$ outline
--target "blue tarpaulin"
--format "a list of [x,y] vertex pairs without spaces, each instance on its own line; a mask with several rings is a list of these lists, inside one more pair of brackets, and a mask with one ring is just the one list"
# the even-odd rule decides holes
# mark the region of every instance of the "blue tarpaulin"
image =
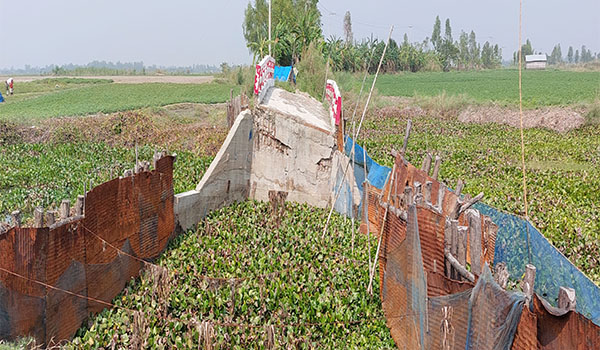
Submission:
[[512,278],[518,279],[524,274],[525,265],[529,263],[529,255],[531,251],[531,262],[536,268],[536,277],[534,287],[536,293],[555,305],[560,286],[573,288],[576,292],[577,301],[576,310],[600,326],[600,288],[596,285],[575,266],[562,254],[528,221],[520,217],[504,212],[482,203],[478,203],[475,207],[483,214],[491,217],[492,221],[498,225],[498,230],[495,247],[494,264],[505,262]]
[[[577,298],[576,310],[596,324],[600,326],[600,288],[596,285],[551,244],[533,225],[523,218],[507,213],[482,203],[477,203],[475,207],[483,214],[489,216],[498,227],[495,249],[494,264],[505,262],[511,277],[519,280],[524,273],[525,265],[529,263],[529,252],[531,252],[531,262],[536,268],[535,292],[540,296],[556,304],[560,286],[569,287],[575,289]],[[367,155],[366,164],[370,184],[381,190],[384,186],[391,169],[380,165]],[[355,156],[354,175],[362,195],[364,176],[364,149],[357,144],[355,148]],[[345,154],[350,157],[353,143],[351,137],[345,136]]]
[[[381,190],[384,186],[391,169],[389,167],[381,166],[366,154],[366,163],[367,175],[370,185],[371,185]],[[355,144],[355,152],[354,175],[356,179],[358,188],[359,188],[362,195],[363,187],[363,183],[365,179],[365,174],[364,161],[365,157],[364,150],[360,145]],[[353,144],[353,140],[348,136],[346,134],[344,151],[347,156],[351,158],[351,152]]]
[[4,100],[4,99],[0,91],[0,103],[5,101]]
[[274,71],[274,79],[276,80],[283,81],[285,82],[289,80],[291,71],[292,71],[292,66],[275,66]]

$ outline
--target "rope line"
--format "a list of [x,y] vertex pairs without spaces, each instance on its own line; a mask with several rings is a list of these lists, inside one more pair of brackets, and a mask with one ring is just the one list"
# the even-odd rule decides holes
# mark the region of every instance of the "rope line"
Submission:
[[[33,279],[12,271],[0,267],[0,271],[38,285],[76,297],[102,304],[109,307],[123,310],[133,314],[136,313],[140,313],[148,316],[149,314],[145,312],[132,309],[95,298],[76,293]],[[329,325],[346,326],[359,324],[368,321],[377,320],[372,318],[367,318],[357,321],[344,321],[322,322],[301,322],[291,323],[269,324],[267,325],[279,328],[292,327],[318,326]],[[205,320],[222,327],[231,328],[264,328],[266,325],[260,325],[247,323],[225,322],[217,320]],[[188,325],[196,325],[199,323],[194,320],[185,320],[177,317],[163,316],[159,314],[150,314],[159,319],[171,322],[180,322]]]

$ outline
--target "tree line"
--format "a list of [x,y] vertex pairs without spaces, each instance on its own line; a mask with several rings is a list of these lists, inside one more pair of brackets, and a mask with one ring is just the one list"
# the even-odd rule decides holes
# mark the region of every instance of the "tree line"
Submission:
[[[566,64],[576,64],[592,62],[592,61],[600,59],[600,53],[594,53],[583,44],[580,51],[579,49],[574,50],[572,46],[569,46],[566,57],[564,57],[562,51],[560,43],[553,47],[552,51],[549,55],[545,54],[547,57],[547,63],[551,65]],[[523,44],[521,48],[522,54],[522,61],[525,62],[525,55],[544,54],[541,51],[535,52],[530,40],[528,38],[525,44]],[[513,63],[517,65],[518,59],[518,52],[513,52]]]
[[[272,54],[279,65],[296,65],[301,59],[303,54],[311,43],[320,51],[333,70],[355,72],[366,68],[371,72],[375,72],[380,57],[385,46],[385,42],[376,38],[367,38],[357,41],[353,37],[351,15],[348,11],[344,17],[344,38],[334,36],[324,39],[321,28],[321,14],[317,6],[317,0],[292,0],[272,2],[272,40],[268,40],[268,0],[257,0],[249,3],[245,12],[245,18],[242,26],[247,45],[256,62],[268,53],[269,43],[272,48]],[[410,42],[406,33],[401,43],[391,40],[383,62],[382,68],[384,72],[435,70],[454,70],[490,69],[500,67],[502,60],[502,52],[498,45],[487,41],[482,44],[478,42],[474,31],[467,32],[461,31],[458,40],[454,40],[450,20],[446,19],[443,33],[441,27],[441,21],[438,15],[434,23],[432,35],[421,42]]]

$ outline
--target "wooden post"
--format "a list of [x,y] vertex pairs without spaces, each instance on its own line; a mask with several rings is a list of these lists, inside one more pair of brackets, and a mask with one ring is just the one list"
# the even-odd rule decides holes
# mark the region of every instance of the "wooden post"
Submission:
[[482,267],[482,222],[480,213],[476,210],[470,209],[466,212],[468,223],[470,249],[471,271],[476,275],[481,275]]
[[77,216],[79,216],[83,215],[84,209],[84,201],[85,197],[83,195],[79,195],[77,198],[75,206],[75,212]]
[[417,205],[421,205],[423,201],[422,186],[422,185],[420,182],[416,181],[414,182],[415,192],[414,201]]
[[442,214],[443,212],[443,204],[445,196],[446,188],[446,186],[442,183],[441,182],[438,191],[438,196],[436,205],[439,209]]
[[[459,237],[458,226],[458,221],[456,220],[451,220],[451,248],[450,252],[454,257],[458,256]],[[451,278],[456,279],[458,279],[457,273],[453,270],[451,276],[452,274]]]
[[432,158],[431,154],[429,153],[427,153],[423,161],[422,168],[422,169],[425,173],[429,174],[431,166]]
[[11,215],[14,227],[21,227],[21,219],[22,217],[21,212],[20,210],[16,210],[11,213]]
[[460,265],[462,266],[466,266],[467,236],[467,227],[461,226],[459,227],[458,228],[458,241],[457,254],[456,258]]
[[47,211],[46,213],[45,220],[47,225],[50,226],[54,224],[55,222],[56,211]]
[[36,207],[34,210],[34,227],[37,228],[42,228],[43,226],[43,215],[44,213],[42,208],[40,207]]
[[70,200],[65,199],[65,200],[62,201],[60,207],[60,220],[64,220],[68,218],[70,215]]
[[409,138],[412,126],[412,121],[409,119],[407,122],[405,136],[401,152],[403,157],[406,153],[408,140]]
[[534,285],[536,272],[536,268],[535,266],[531,264],[527,264],[526,266],[525,275],[522,282],[521,287],[523,291],[523,292],[529,300],[530,300],[534,292]]
[[558,299],[558,307],[562,309],[571,310],[576,310],[576,294],[575,289],[561,286],[559,290]]
[[456,190],[455,188],[455,193],[459,198],[461,194],[464,186],[464,183],[460,178],[457,183]]
[[446,251],[445,252],[445,256],[447,260],[448,260],[455,270],[458,277],[456,279],[458,280],[462,278],[464,278],[469,281],[471,282],[475,282],[475,276],[465,268],[465,266],[461,264],[460,263],[453,255]]
[[506,264],[502,262],[496,265],[495,268],[494,278],[501,288],[506,289],[509,277],[509,275]]
[[424,200],[427,205],[431,205],[432,204],[431,200],[432,194],[431,195],[432,187],[432,183],[431,181],[427,181],[425,184],[424,193]]
[[[451,252],[452,250],[452,234],[451,223],[450,221],[447,217],[445,221],[444,240],[444,247],[445,251]],[[451,278],[451,271],[452,273],[450,261],[446,260],[445,263],[445,273],[448,278]]]
[[441,162],[441,157],[437,156],[435,158],[434,168],[433,171],[432,178],[437,180],[438,178]]
[[479,201],[483,198],[484,194],[485,193],[481,192],[476,196],[468,199],[466,195],[465,198],[465,203],[461,205],[460,209],[459,210],[458,215],[459,217],[461,213],[466,211],[468,209],[473,205]]

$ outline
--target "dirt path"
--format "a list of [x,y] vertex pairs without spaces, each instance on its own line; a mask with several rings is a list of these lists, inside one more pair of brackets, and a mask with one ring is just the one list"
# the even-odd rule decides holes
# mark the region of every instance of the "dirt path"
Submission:
[[[168,83],[191,84],[199,84],[211,82],[214,78],[213,76],[189,76],[183,75],[179,76],[171,75],[147,75],[145,76],[61,76],[57,77],[53,76],[13,76],[15,84],[50,78],[65,78],[100,79],[110,79],[117,83],[137,84],[142,83]],[[0,82],[6,81],[7,76],[0,76]]]

